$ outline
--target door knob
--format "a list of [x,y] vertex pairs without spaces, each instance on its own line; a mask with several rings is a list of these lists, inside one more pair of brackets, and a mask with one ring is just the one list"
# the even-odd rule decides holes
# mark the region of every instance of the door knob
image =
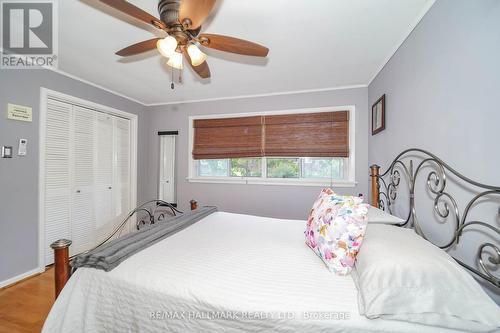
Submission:
[[76,190],[76,193],[81,193],[81,190]]

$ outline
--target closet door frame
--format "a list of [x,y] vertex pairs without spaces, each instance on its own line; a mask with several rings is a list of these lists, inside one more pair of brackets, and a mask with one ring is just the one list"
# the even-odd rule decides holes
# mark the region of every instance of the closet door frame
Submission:
[[39,141],[39,159],[38,208],[38,232],[39,236],[38,259],[39,272],[45,271],[45,251],[44,247],[45,243],[45,155],[46,118],[48,101],[49,98],[91,109],[111,115],[127,119],[130,121],[130,202],[132,207],[137,204],[137,155],[138,133],[138,116],[134,114],[96,103],[42,87],[40,90]]

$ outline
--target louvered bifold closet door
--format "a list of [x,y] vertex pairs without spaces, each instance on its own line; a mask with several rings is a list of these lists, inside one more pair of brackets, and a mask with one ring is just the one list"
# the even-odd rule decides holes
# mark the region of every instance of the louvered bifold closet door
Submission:
[[73,183],[72,200],[71,235],[73,243],[70,249],[70,254],[77,254],[90,248],[95,244],[95,234],[94,232],[96,223],[95,214],[95,190],[94,186],[95,154],[96,120],[97,112],[93,110],[87,109],[74,105],[73,120],[74,141],[73,158],[74,163],[73,168],[74,172]]
[[75,255],[90,249],[106,238],[131,209],[130,185],[131,169],[131,127],[130,120],[79,105],[73,105],[48,97],[45,121],[42,116],[44,149],[43,184],[44,211],[45,238],[44,247],[46,264],[53,264],[53,254],[49,246],[53,241],[63,238],[71,239],[70,255]]
[[118,117],[113,117],[114,149],[114,163],[113,167],[114,171],[113,188],[113,212],[114,224],[118,223],[133,209],[130,195],[131,183],[130,185],[131,173],[130,165],[131,163],[131,155],[130,157],[131,145],[130,139],[131,133],[131,127],[130,120]]
[[95,138],[96,156],[95,181],[95,203],[96,225],[95,235],[97,241],[101,241],[109,234],[112,227],[110,221],[113,217],[113,165],[114,161],[113,152],[113,116],[99,112],[98,111],[96,119],[97,123],[96,127],[97,129]]
[[45,265],[53,264],[53,253],[50,248],[50,244],[56,240],[62,238],[71,239],[70,223],[71,217],[70,207],[71,191],[70,155],[71,143],[71,128],[72,105],[54,100],[48,98],[45,119],[46,126],[44,132],[45,150],[39,153],[44,154],[44,195],[44,206],[45,242],[44,241]]

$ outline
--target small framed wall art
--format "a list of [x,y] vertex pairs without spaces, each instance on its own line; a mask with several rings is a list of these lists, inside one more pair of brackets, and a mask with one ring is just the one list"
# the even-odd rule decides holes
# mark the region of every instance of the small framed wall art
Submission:
[[384,130],[385,128],[385,94],[381,97],[373,104],[372,109],[372,135],[374,135]]

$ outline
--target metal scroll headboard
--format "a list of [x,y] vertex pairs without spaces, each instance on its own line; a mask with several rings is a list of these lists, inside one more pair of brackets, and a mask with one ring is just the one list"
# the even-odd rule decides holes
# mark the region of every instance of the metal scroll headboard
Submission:
[[[133,221],[135,225],[135,229],[140,230],[143,226],[155,224],[156,222],[160,222],[166,219],[168,214],[176,217],[177,213],[182,214],[182,212],[169,203],[159,199],[154,199],[141,204],[130,212],[119,225],[115,228],[113,232],[101,242],[92,249],[94,249],[106,243],[113,238],[117,236],[120,237],[121,234],[125,227]],[[134,222],[132,219],[135,216],[137,217]]]
[[[387,170],[381,173],[379,165],[371,165],[371,204],[392,214],[398,194],[398,190],[402,190],[402,179],[406,181],[408,200],[408,214],[405,222],[401,223],[400,227],[413,227],[417,233],[425,239],[430,240],[424,232],[418,218],[415,196],[416,190],[416,185],[421,178],[422,174],[426,175],[426,190],[433,201],[434,213],[442,220],[452,219],[455,225],[451,239],[443,245],[436,245],[445,250],[458,246],[464,232],[471,230],[480,230],[487,231],[488,240],[478,245],[476,260],[476,267],[469,265],[458,259],[454,258],[458,263],[497,288],[500,288],[500,278],[494,275],[493,271],[500,269],[500,229],[496,226],[470,217],[471,210],[475,210],[485,202],[485,197],[500,205],[500,187],[483,184],[472,180],[457,171],[435,155],[422,149],[412,148],[401,152],[393,161]],[[461,187],[465,188],[472,194],[463,210],[461,210],[454,195],[450,194],[448,184],[451,177]],[[487,264],[482,258],[487,257]],[[497,213],[500,218],[500,207]]]

